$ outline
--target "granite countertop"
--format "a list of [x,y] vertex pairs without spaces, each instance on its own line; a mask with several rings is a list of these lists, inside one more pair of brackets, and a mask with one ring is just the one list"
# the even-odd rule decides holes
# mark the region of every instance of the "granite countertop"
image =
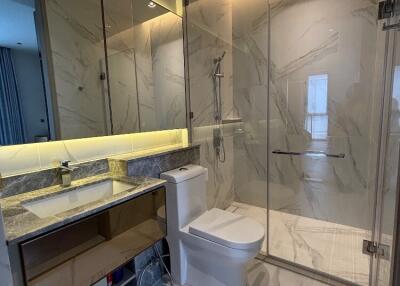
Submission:
[[[6,237],[8,244],[13,244],[18,243],[55,229],[59,227],[97,213],[108,208],[126,201],[153,190],[165,184],[166,180],[140,176],[135,177],[115,176],[110,173],[106,173],[74,181],[70,187],[63,187],[59,185],[49,187],[0,199],[0,203],[3,215],[6,232]],[[132,184],[132,189],[118,193],[109,197],[92,202],[52,216],[41,218],[24,208],[22,204],[54,196],[74,190],[78,188],[102,182],[108,180],[115,180],[130,184]]]

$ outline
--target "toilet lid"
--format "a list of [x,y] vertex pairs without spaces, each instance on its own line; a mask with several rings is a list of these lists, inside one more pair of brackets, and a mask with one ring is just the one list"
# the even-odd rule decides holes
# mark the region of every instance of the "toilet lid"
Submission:
[[189,232],[194,235],[196,235],[219,244],[236,249],[247,249],[261,247],[261,242],[264,237],[264,227],[254,220],[241,215],[225,211],[217,208],[213,208],[202,215],[191,223],[189,225]]

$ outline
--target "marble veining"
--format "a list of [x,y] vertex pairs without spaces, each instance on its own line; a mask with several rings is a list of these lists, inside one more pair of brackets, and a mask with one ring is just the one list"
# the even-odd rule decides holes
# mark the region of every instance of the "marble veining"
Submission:
[[234,124],[224,124],[221,128],[224,135],[225,162],[218,161],[213,144],[213,130],[218,127],[215,121],[215,96],[218,89],[212,75],[215,58],[226,52],[221,66],[224,77],[221,81],[222,115],[222,119],[237,118],[232,92],[233,86],[233,79],[232,34],[231,30],[232,22],[232,15],[231,10],[234,1],[226,0],[217,1],[207,0],[200,1],[190,1],[186,9],[187,13],[188,40],[188,53],[190,98],[191,110],[194,116],[191,122],[193,129],[193,142],[200,145],[201,150],[200,163],[209,170],[207,202],[209,208],[216,207],[226,208],[233,201],[234,195],[234,163],[233,150]]
[[113,128],[114,134],[123,134],[135,132],[139,132],[139,116],[137,92],[136,77],[134,73],[135,69],[135,51],[131,49],[119,51],[109,55],[108,60],[109,72],[110,92],[112,116]]
[[55,81],[55,87],[57,95],[57,107],[60,125],[59,130],[63,139],[81,138],[98,136],[110,134],[106,110],[107,106],[104,82],[100,80],[99,75],[105,70],[101,63],[104,58],[104,51],[101,12],[101,4],[95,1],[64,1],[52,0],[46,2],[45,8],[49,27],[49,34]]
[[264,262],[258,259],[254,259],[248,267],[247,274],[247,286],[263,286],[267,285],[274,286],[328,286],[328,284],[323,283],[301,275]]
[[[231,202],[239,196],[244,200],[251,195],[248,191],[248,185],[253,180],[266,183],[266,159],[265,152],[259,153],[266,145],[267,92],[268,78],[268,45],[267,41],[268,29],[268,4],[264,1],[250,1],[250,3],[237,1],[219,1],[201,0],[199,1],[190,1],[187,7],[188,23],[189,74],[190,80],[191,110],[194,116],[192,120],[193,132],[193,141],[201,145],[201,164],[209,169],[208,194],[208,206],[225,208],[229,206]],[[218,127],[215,123],[214,115],[216,87],[212,77],[212,71],[215,58],[221,55],[223,51],[227,52],[221,65],[224,75],[221,86],[223,119],[234,118],[241,118],[244,123],[223,124],[222,128],[224,135],[225,150],[226,158],[225,162],[220,162],[216,157],[213,145],[213,129]],[[254,201],[260,204],[266,203],[265,197],[260,200],[258,196]],[[265,194],[262,187],[256,191]]]
[[[139,21],[131,21],[131,15],[121,15],[106,5],[105,14],[108,23],[112,24],[108,32],[110,35],[107,39],[109,57],[110,87],[112,103],[112,115],[115,132],[124,132],[134,127],[144,131],[160,130],[186,127],[184,63],[183,47],[182,18],[172,13],[166,13],[143,22]],[[125,27],[118,27],[118,21],[126,21]],[[127,13],[132,8],[128,3],[125,8]]]
[[[378,121],[374,103],[379,100],[373,91],[376,78],[381,77],[375,70],[378,65],[375,59],[379,46],[377,42],[376,2],[364,0],[356,1],[275,1],[271,9],[270,107],[270,149],[301,150],[314,149],[334,153],[343,153],[347,155],[343,160],[306,157],[302,158],[287,156],[270,155],[270,207],[276,210],[282,210],[294,214],[364,229],[370,229],[372,216],[375,170],[376,144],[370,140],[377,134],[371,122]],[[328,73],[328,137],[318,142],[304,126],[307,110],[298,106],[307,106],[307,82],[309,74]],[[308,16],[304,16],[307,10]]]
[[[281,258],[324,272],[361,285],[369,285],[369,269],[370,257],[362,253],[362,243],[364,239],[371,240],[371,231],[340,224],[295,215],[282,211],[270,210],[268,213],[266,209],[242,203],[235,202],[226,210],[241,214],[256,220],[267,229],[267,220],[270,235],[269,242],[269,254]],[[382,240],[386,243],[391,244],[392,237],[384,235]],[[262,253],[267,254],[267,240],[265,240],[262,247]]]
[[[42,170],[34,172],[1,178],[0,183],[0,198],[16,195],[52,186],[61,184],[61,177],[58,168],[52,168],[50,169]],[[71,172],[72,180],[78,180],[87,177],[102,174],[109,172],[109,167],[107,159],[103,159],[99,160],[91,161],[70,165],[78,168]]]
[[[378,129],[381,90],[377,87],[383,74],[379,57],[381,32],[376,20],[377,2],[368,0],[339,1],[335,0],[278,0],[269,2],[255,0],[244,2],[198,0],[190,1],[187,7],[191,105],[194,116],[192,120],[194,142],[201,144],[201,163],[210,169],[208,206],[228,207],[233,200],[266,209],[267,204],[275,215],[275,225],[268,226],[279,230],[278,236],[270,237],[270,251],[282,258],[337,275],[361,284],[367,283],[369,267],[368,259],[360,254],[360,241],[369,237],[373,218]],[[223,113],[232,110],[243,121],[230,136],[225,136],[227,158],[234,158],[224,163],[217,162],[212,141],[214,94],[211,72],[213,61],[224,50],[228,51],[224,60]],[[314,141],[312,132],[306,128],[309,75],[328,74],[327,105],[327,139]],[[314,150],[346,154],[344,159],[309,157],[281,156],[266,153],[275,149],[295,151]],[[341,248],[345,244],[347,256],[334,257],[331,252]],[[390,201],[394,193],[387,189],[386,205],[391,209]],[[393,176],[387,179],[387,186],[392,188],[395,181]],[[394,137],[391,150],[398,147]],[[389,169],[396,172],[395,165]],[[334,264],[343,265],[336,269]],[[310,227],[314,222],[317,228]]]
[[189,164],[200,164],[200,147],[197,145],[192,145],[185,147],[169,148],[163,151],[152,154],[152,152],[145,152],[146,155],[142,154],[138,155],[134,153],[129,153],[111,158],[109,159],[111,168],[115,174],[120,174],[130,176],[150,176],[155,178],[159,177],[161,173],[170,170]]
[[[147,150],[112,156],[108,159],[97,160],[73,165],[80,167],[72,172],[73,184],[66,188],[61,187],[57,169],[52,169],[10,177],[2,179],[2,190],[4,194],[0,202],[3,213],[7,240],[11,242],[18,242],[78,219],[134,197],[162,185],[166,181],[158,179],[161,173],[188,164],[199,164],[200,149],[198,145],[188,145],[184,147],[177,144],[176,146],[160,147],[153,150]],[[110,198],[88,204],[56,215],[41,219],[23,207],[22,203],[47,197],[71,191],[77,188],[112,179],[116,179],[133,185],[133,191],[123,192]]]
[[[166,181],[153,178],[140,176],[132,177],[120,176],[116,176],[110,173],[98,175],[74,181],[72,187],[64,188],[59,185],[13,196],[4,198],[0,200],[0,204],[3,214],[4,222],[6,233],[6,238],[9,244],[14,244],[33,237],[78,220],[134,198],[164,185]],[[53,196],[62,193],[74,190],[74,189],[110,179],[118,180],[132,185],[132,189],[116,194],[108,198],[97,201],[63,212],[59,214],[43,218],[38,217],[21,206],[25,202]]]
[[[7,182],[8,195],[0,199],[0,204],[4,221],[4,227],[0,228],[0,232],[4,230],[4,242],[12,246],[63,226],[100,212],[158,188],[164,186],[166,181],[149,177],[149,173],[152,177],[159,177],[160,173],[187,164],[199,164],[199,146],[176,144],[174,145],[162,146],[152,149],[133,152],[112,156],[108,159],[103,159],[72,165],[81,167],[72,175],[74,179],[71,186],[64,188],[60,186],[58,181],[51,178],[58,175],[51,169],[18,176],[11,176]],[[98,200],[48,217],[40,218],[23,207],[26,203],[53,197],[108,180],[115,180],[124,182],[133,185],[131,189],[103,199]],[[57,271],[64,273],[69,280],[63,282],[67,284],[76,279],[90,279],[91,283],[98,280],[107,272],[103,269],[89,277],[91,269],[87,272],[77,271],[83,268],[84,254],[82,259],[75,258],[57,267],[46,279],[57,279]],[[144,279],[145,283],[153,285],[162,285],[160,267],[156,265],[149,270]],[[148,226],[143,225],[141,243],[147,247],[152,244],[149,240]],[[135,256],[135,263],[142,264],[138,271],[143,269],[143,264],[149,262],[149,256],[145,253]],[[4,270],[7,275],[11,272],[8,264],[0,260],[0,274]],[[130,255],[127,253],[137,253],[136,249],[125,249],[121,248],[119,253],[123,256]],[[30,187],[21,188],[24,182],[33,182]],[[41,285],[41,276],[32,285]],[[119,247],[118,243],[109,247]],[[40,178],[35,182],[34,177]],[[127,176],[130,169],[131,176]]]

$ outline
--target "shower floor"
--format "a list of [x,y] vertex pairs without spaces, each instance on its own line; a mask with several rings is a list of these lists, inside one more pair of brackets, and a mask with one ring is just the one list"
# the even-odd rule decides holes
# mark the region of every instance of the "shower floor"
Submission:
[[[369,256],[362,253],[362,247],[363,239],[371,239],[371,232],[367,230],[301,216],[291,214],[279,211],[271,210],[269,220],[270,226],[269,230],[270,234],[269,254],[320,271],[324,272],[361,285],[368,285],[369,279]],[[231,212],[238,213],[254,219],[266,227],[266,209],[242,203],[233,202],[227,210]],[[262,253],[266,255],[267,245],[266,238],[262,247]]]

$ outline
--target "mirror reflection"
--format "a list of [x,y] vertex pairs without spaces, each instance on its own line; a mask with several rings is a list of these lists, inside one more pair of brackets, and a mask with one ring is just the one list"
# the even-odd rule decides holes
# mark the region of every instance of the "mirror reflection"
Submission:
[[47,141],[50,135],[42,68],[38,45],[34,14],[35,12],[34,3],[8,0],[0,0],[0,113],[0,145],[18,144],[43,140]]
[[53,140],[70,139],[186,127],[184,67],[182,21],[180,17],[152,1],[138,0],[100,0],[46,0],[42,1],[26,0],[0,0],[2,8],[0,12],[0,145],[19,144]]
[[112,121],[115,132],[121,133],[179,128],[184,128],[186,124],[183,45],[182,19],[171,12],[151,1],[135,0],[122,0],[118,1],[104,0],[105,20],[106,24],[107,46],[111,102]]

